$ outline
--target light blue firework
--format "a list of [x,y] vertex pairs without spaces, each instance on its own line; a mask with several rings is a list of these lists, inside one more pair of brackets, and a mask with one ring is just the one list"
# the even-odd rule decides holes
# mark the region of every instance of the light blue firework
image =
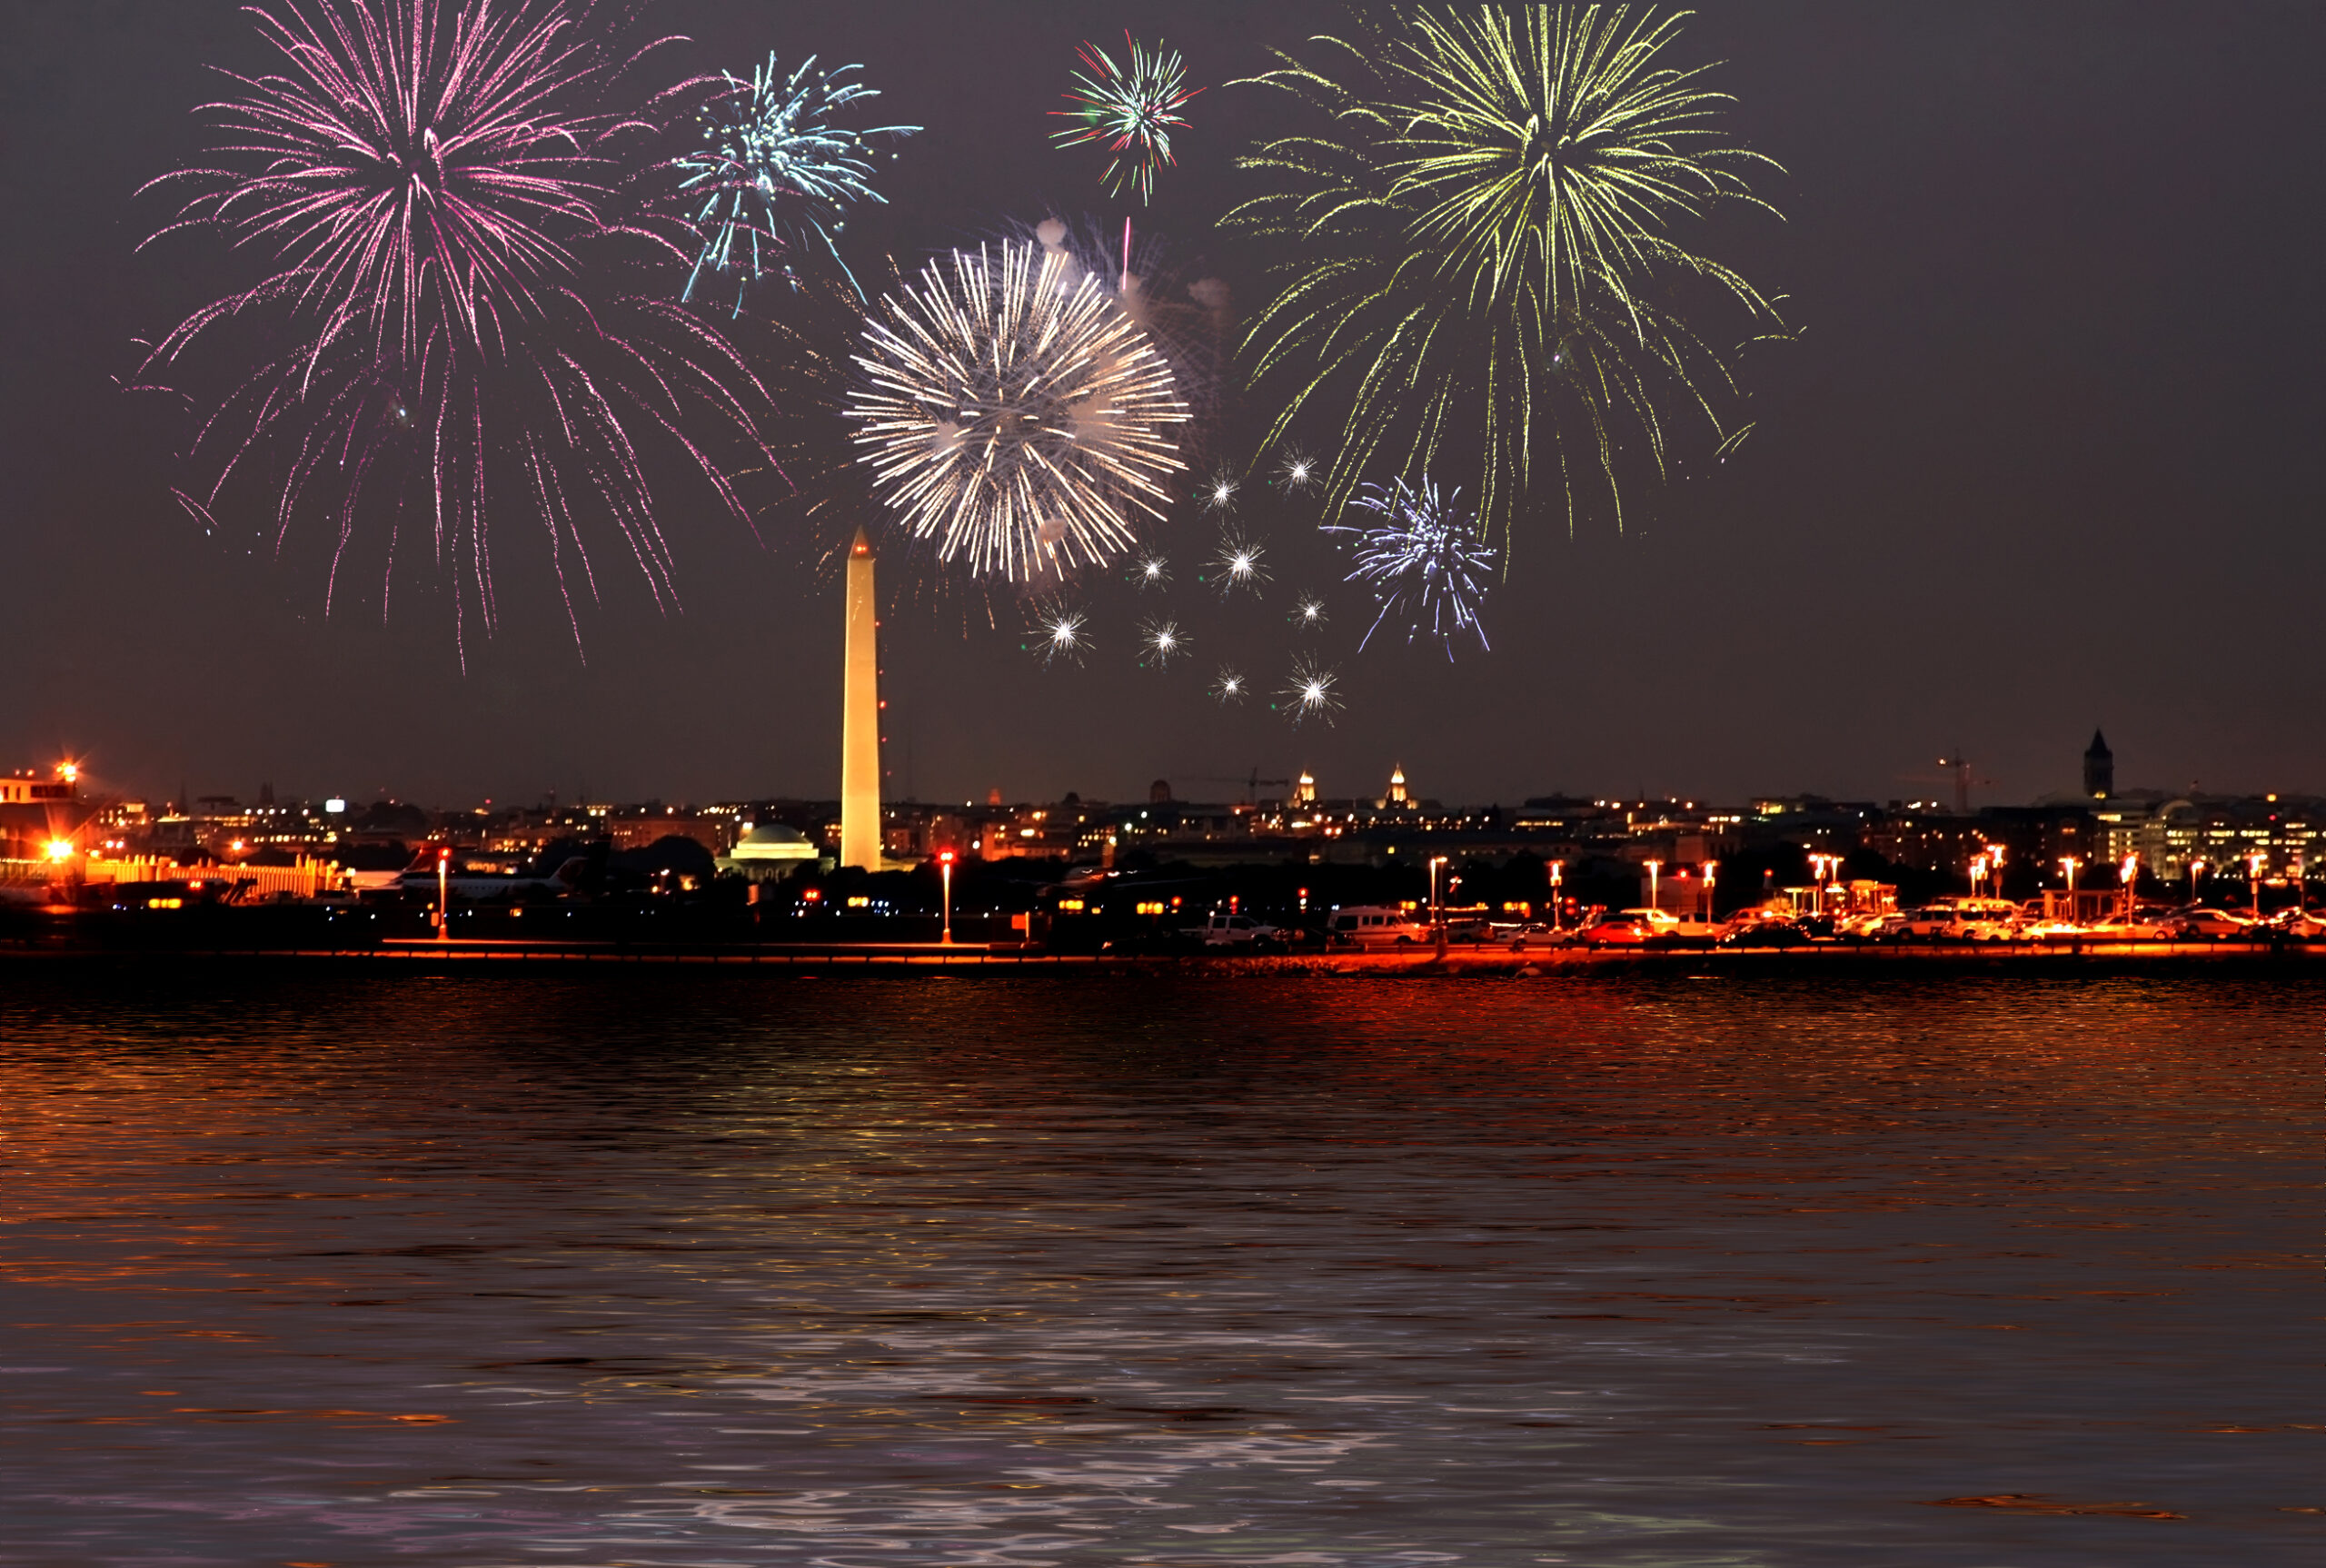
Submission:
[[702,148],[676,161],[687,198],[700,203],[692,218],[703,245],[681,299],[691,301],[706,271],[737,278],[736,314],[750,283],[776,271],[791,276],[791,253],[817,249],[829,253],[861,299],[863,292],[839,255],[837,241],[848,205],[859,200],[884,201],[870,185],[876,158],[894,153],[870,144],[875,137],[902,138],[922,128],[890,124],[860,131],[831,123],[835,114],[879,92],[848,77],[859,65],[820,71],[812,55],[786,77],[773,55],[748,81],[723,73],[726,85],[702,114]]
[[1355,536],[1357,565],[1347,581],[1365,583],[1375,594],[1381,610],[1359,647],[1393,617],[1406,628],[1409,643],[1426,631],[1444,646],[1450,660],[1455,638],[1465,631],[1476,636],[1482,650],[1490,648],[1477,611],[1497,554],[1479,535],[1471,514],[1460,509],[1458,488],[1441,494],[1436,483],[1426,477],[1414,485],[1399,479],[1388,486],[1364,484],[1351,504],[1378,514],[1385,521],[1376,528],[1328,527],[1324,531]]

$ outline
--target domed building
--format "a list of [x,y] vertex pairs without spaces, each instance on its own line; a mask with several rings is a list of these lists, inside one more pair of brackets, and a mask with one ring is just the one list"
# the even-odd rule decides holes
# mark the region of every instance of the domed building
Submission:
[[716,858],[717,869],[722,874],[740,874],[753,881],[780,880],[806,865],[814,864],[821,858],[818,848],[799,829],[781,823],[757,824],[746,829],[730,851]]

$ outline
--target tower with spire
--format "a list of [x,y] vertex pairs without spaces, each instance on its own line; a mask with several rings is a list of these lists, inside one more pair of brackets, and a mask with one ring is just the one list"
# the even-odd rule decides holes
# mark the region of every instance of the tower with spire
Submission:
[[2113,758],[2103,734],[2096,728],[2092,739],[2083,756],[2082,779],[2084,795],[2094,799],[2106,799],[2113,794]]

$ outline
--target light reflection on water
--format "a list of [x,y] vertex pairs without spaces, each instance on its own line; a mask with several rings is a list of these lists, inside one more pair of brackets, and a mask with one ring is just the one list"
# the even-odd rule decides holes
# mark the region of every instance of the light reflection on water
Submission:
[[1898,981],[801,980],[694,975],[336,982],[276,977],[64,979],[20,969],[0,992],[8,1174],[0,1237],[0,1561],[47,1563],[1264,1564],[1576,1563],[1683,1565],[2307,1563],[2326,1539],[2314,1335],[2324,988],[2258,980]]

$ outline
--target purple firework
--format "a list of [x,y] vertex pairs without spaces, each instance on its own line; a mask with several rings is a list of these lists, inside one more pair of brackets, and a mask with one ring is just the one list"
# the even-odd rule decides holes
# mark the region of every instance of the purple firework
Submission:
[[195,187],[159,237],[186,228],[215,230],[266,262],[263,278],[194,313],[155,347],[145,366],[149,384],[192,373],[198,349],[234,361],[186,453],[204,482],[180,499],[214,533],[241,487],[254,488],[278,555],[299,519],[319,510],[332,528],[326,613],[343,570],[368,551],[381,576],[384,615],[400,543],[422,525],[437,568],[451,574],[457,638],[472,606],[489,633],[497,620],[487,511],[537,515],[578,647],[573,575],[596,597],[591,536],[608,529],[631,551],[659,606],[675,601],[672,566],[648,475],[666,463],[704,480],[732,516],[750,522],[734,475],[773,472],[766,392],[726,334],[666,297],[692,236],[680,224],[614,211],[652,124],[603,107],[620,75],[646,51],[620,55],[562,0],[286,0],[251,15],[283,59],[276,74],[230,76],[240,93],[201,110],[215,127],[211,164],[154,182]]
[[1459,489],[1441,494],[1437,484],[1426,476],[1412,485],[1398,478],[1388,487],[1367,483],[1351,503],[1379,515],[1384,521],[1371,529],[1333,525],[1321,531],[1355,536],[1357,565],[1347,581],[1366,583],[1375,593],[1381,610],[1359,647],[1394,616],[1405,624],[1409,644],[1426,630],[1442,643],[1451,660],[1456,635],[1466,631],[1476,638],[1482,650],[1490,647],[1477,611],[1497,554],[1478,537],[1473,516],[1459,506]]

